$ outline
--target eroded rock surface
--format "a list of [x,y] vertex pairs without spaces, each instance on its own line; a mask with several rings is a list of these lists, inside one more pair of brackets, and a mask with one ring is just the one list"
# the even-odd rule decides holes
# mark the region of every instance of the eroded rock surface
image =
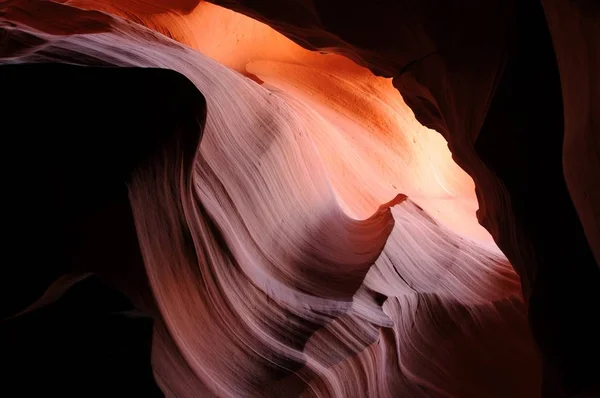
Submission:
[[[543,390],[549,397],[592,390],[596,381],[598,288],[600,281],[590,244],[594,247],[594,219],[593,200],[578,195],[580,187],[592,185],[594,162],[583,177],[568,176],[577,165],[564,161],[569,191],[563,177],[562,154],[594,136],[593,88],[587,100],[586,126],[579,129],[570,99],[578,90],[569,61],[561,61],[560,53],[569,51],[557,26],[549,34],[543,8],[535,2],[466,2],[460,6],[435,2],[374,3],[366,7],[339,1],[287,2],[215,2],[267,23],[302,46],[338,54],[322,55],[305,50],[259,22],[206,3],[169,5],[145,2],[75,0],[64,3],[6,2],[2,6],[0,61],[8,64],[44,63],[173,69],[189,79],[206,99],[207,110],[202,143],[171,141],[121,178],[128,181],[130,201],[145,272],[136,267],[134,287],[97,261],[93,264],[154,318],[153,367],[156,379],[167,396],[437,396],[538,397]],[[579,36],[586,37],[597,27],[593,18],[584,18]],[[511,261],[516,271],[473,217],[479,204],[478,218]],[[555,6],[544,2],[549,21],[558,26]],[[543,360],[541,366],[527,324],[527,316]],[[568,131],[563,135],[563,96]],[[452,162],[443,135],[455,160],[473,180]],[[202,129],[187,123],[183,131]],[[74,6],[115,14],[128,20]],[[586,75],[593,86],[594,71]]]

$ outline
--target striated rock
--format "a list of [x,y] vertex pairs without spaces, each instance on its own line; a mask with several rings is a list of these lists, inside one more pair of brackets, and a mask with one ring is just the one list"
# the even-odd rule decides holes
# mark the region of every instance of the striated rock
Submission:
[[[308,105],[330,124],[329,133],[316,136],[319,150],[329,172],[343,175],[332,179],[345,212],[357,218],[367,217],[400,192],[408,195],[437,219],[450,226],[457,232],[483,240],[491,240],[489,233],[480,226],[474,214],[477,208],[472,179],[453,162],[446,143],[439,134],[420,125],[392,85],[391,79],[378,78],[368,70],[339,55],[318,53],[304,49],[268,26],[237,13],[203,2],[188,15],[173,11],[159,14],[135,13],[135,5],[127,2],[108,3],[91,0],[79,0],[71,3],[81,7],[109,11],[141,23],[194,48],[223,64],[247,76],[271,90],[282,91],[288,95],[288,100]],[[346,156],[354,156],[352,163],[339,158]]]
[[[596,212],[594,197],[597,169],[597,132],[593,122],[598,113],[593,102],[598,85],[594,78],[599,20],[597,7],[591,2],[543,1],[544,9],[536,1],[516,2],[487,2],[485,9],[477,2],[463,2],[460,7],[450,3],[405,1],[397,4],[354,5],[333,1],[280,2],[276,5],[258,1],[214,1],[263,21],[308,48],[332,51],[346,55],[380,75],[394,77],[394,83],[421,123],[437,130],[447,139],[454,158],[475,180],[479,201],[479,218],[511,261],[521,277],[530,308],[530,321],[546,361],[548,389],[553,390],[561,383],[569,395],[598,383],[599,367],[591,366],[600,349],[595,337],[600,332],[592,315],[598,311],[600,275],[597,271]],[[564,92],[565,120],[564,157],[559,155],[563,139],[562,98]],[[560,89],[555,56],[561,71],[562,93]],[[567,192],[563,178],[562,158],[565,162],[564,171],[569,187]],[[578,215],[572,210],[571,197],[577,207]],[[552,192],[553,201],[547,201],[547,191]],[[590,247],[596,254],[596,261],[590,256]],[[547,15],[553,40],[548,35]],[[555,225],[562,225],[558,234]]]
[[[175,130],[174,139],[157,141],[136,135],[116,153],[117,164],[141,142],[143,158],[133,157],[117,175],[96,170],[93,178],[82,167],[72,180],[92,182],[85,197],[95,198],[96,181],[119,185],[127,180],[136,236],[128,225],[127,245],[114,246],[114,253],[136,252],[123,260],[133,280],[122,279],[124,269],[106,267],[112,257],[99,253],[92,239],[78,241],[77,270],[102,273],[154,318],[153,367],[156,379],[167,396],[448,396],[531,397],[540,395],[540,365],[527,327],[527,316],[544,361],[544,395],[592,391],[598,373],[590,360],[597,358],[596,323],[600,277],[588,242],[594,245],[594,217],[580,225],[580,218],[594,213],[593,202],[579,196],[584,182],[568,182],[575,163],[565,164],[569,192],[562,177],[562,95],[554,51],[541,5],[533,1],[448,4],[409,1],[363,5],[329,1],[295,2],[215,1],[266,23],[305,47],[339,54],[325,55],[306,51],[260,23],[208,4],[75,0],[66,4],[6,1],[0,9],[0,62],[9,64],[44,63],[129,67],[133,77],[161,67],[181,72],[206,98],[206,124],[199,149],[197,138],[205,117],[197,102],[168,93],[132,119],[126,102],[117,113],[131,122],[118,131]],[[569,123],[569,95],[565,95],[567,151],[593,136],[593,108],[584,108],[588,123],[580,129]],[[186,111],[168,113],[163,126],[139,127],[133,122],[180,106]],[[579,92],[566,76],[572,68],[558,53],[563,91]],[[476,205],[473,187],[477,192],[479,219],[515,267],[519,277],[473,217]],[[446,138],[453,157],[475,182],[453,163],[442,136],[416,123],[414,117]],[[42,287],[72,267],[62,266],[40,283]],[[70,5],[113,13],[131,21],[74,8]],[[117,226],[98,216],[91,219],[109,231]],[[65,195],[78,204],[77,184]],[[69,236],[56,238],[69,254]],[[580,36],[597,25],[587,18]],[[153,82],[139,91],[152,98]],[[82,125],[92,124],[90,113],[81,115]],[[121,211],[114,219],[131,219],[131,213]],[[379,77],[345,59],[343,55],[368,68]],[[551,22],[554,5],[544,3]],[[594,163],[584,178],[591,184]],[[197,111],[200,125],[188,119]],[[91,160],[79,155],[72,164]],[[189,46],[182,45],[155,32],[163,33]],[[557,27],[553,42],[562,40]],[[45,191],[58,192],[50,183]]]

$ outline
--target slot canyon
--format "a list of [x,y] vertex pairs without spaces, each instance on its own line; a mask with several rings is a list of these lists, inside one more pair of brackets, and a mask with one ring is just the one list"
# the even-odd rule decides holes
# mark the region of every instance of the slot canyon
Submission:
[[2,397],[106,397],[535,398],[600,397],[600,2],[593,0],[270,0],[0,0],[0,85],[4,191],[1,344]]

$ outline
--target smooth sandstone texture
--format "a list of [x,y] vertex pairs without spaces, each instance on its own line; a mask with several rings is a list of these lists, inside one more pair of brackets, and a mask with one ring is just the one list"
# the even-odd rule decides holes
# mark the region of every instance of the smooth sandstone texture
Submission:
[[68,2],[79,7],[107,11],[131,19],[189,46],[272,89],[276,88],[310,107],[330,125],[330,132],[316,137],[319,141],[318,147],[329,173],[338,174],[331,180],[346,213],[356,218],[366,218],[383,203],[388,202],[400,192],[407,195],[440,221],[451,227],[456,231],[479,240],[491,241],[491,236],[476,220],[477,201],[473,181],[452,159],[445,140],[437,133],[420,125],[392,84],[392,80],[374,76],[370,71],[339,55],[308,51],[266,25],[241,14],[204,2],[200,3],[192,12],[185,14],[174,11],[155,13],[140,10],[135,4],[124,2],[100,2],[92,0],[78,0]]
[[[539,366],[527,328],[518,278],[504,257],[474,222],[473,182],[451,161],[442,138],[414,121],[412,114],[390,84],[338,56],[313,54],[299,48],[265,26],[204,3],[193,10],[158,11],[141,3],[113,3],[110,10],[182,41],[243,74],[239,75],[206,57],[133,23],[49,3],[41,9],[25,2],[5,7],[1,16],[12,23],[3,27],[12,46],[2,47],[4,62],[66,62],[86,65],[153,66],[177,70],[191,80],[207,99],[208,111],[203,141],[192,169],[183,165],[175,149],[136,173],[131,184],[131,202],[146,268],[157,304],[153,365],[157,379],[166,395],[285,396],[535,396],[539,394]],[[363,47],[342,44],[330,10],[339,5],[346,23],[360,16],[338,4],[323,8],[318,1],[304,13],[277,14],[281,21],[293,14],[301,29],[269,19],[270,24],[306,46],[326,48],[347,55],[378,73],[396,77],[395,82],[421,121],[441,132],[449,141],[454,155],[476,180],[486,226],[516,262],[528,293],[537,272],[526,271],[519,238],[532,239],[513,224],[499,225],[497,214],[512,213],[511,198],[474,151],[474,142],[500,79],[507,58],[501,51],[510,47],[501,24],[512,20],[510,10],[492,5],[461,30],[430,36],[432,50],[458,37],[461,45],[419,57],[422,68],[403,75],[411,55],[428,47],[418,40],[403,40],[403,50],[372,46],[368,38],[346,37],[347,42],[364,40]],[[241,34],[254,25],[256,48],[238,50],[231,40],[206,40],[211,35],[227,38],[225,27]],[[395,21],[394,35],[429,34],[433,27],[417,20],[404,26]],[[330,26],[306,29],[305,22],[316,16]],[[364,21],[383,12],[375,6],[362,10]],[[197,26],[215,19],[233,22],[204,29]],[[441,9],[427,18],[455,15]],[[376,35],[391,27],[379,20]],[[481,23],[489,13],[501,22]],[[480,34],[466,39],[461,35],[470,29]],[[74,2],[77,6],[101,7],[91,3]],[[477,46],[487,40],[487,53]]]
[[[520,276],[529,311],[529,321],[544,358],[546,394],[569,395],[598,387],[600,344],[595,336],[600,334],[594,315],[600,306],[597,229],[598,130],[594,121],[598,114],[596,70],[598,28],[600,23],[597,7],[593,1],[489,1],[483,7],[480,1],[451,2],[429,1],[376,2],[368,5],[327,0],[267,2],[259,0],[215,0],[214,3],[239,11],[269,25],[306,48],[344,55],[381,76],[390,77],[420,122],[442,134],[447,140],[454,159],[474,179],[479,203],[478,218],[508,257]],[[149,25],[191,45],[197,36],[193,21],[199,14],[174,11],[165,11],[171,21]],[[116,8],[137,15],[143,23],[154,20],[157,14],[140,12],[144,8],[127,1],[118,1]]]

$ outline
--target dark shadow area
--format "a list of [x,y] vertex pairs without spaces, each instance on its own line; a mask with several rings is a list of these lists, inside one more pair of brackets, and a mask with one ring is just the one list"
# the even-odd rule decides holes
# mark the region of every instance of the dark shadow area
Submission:
[[[3,214],[3,245],[4,259],[0,274],[2,313],[2,368],[6,371],[3,387],[18,395],[28,396],[34,390],[57,396],[162,396],[151,374],[150,357],[152,323],[150,318],[128,315],[139,296],[151,299],[129,203],[127,184],[134,169],[176,144],[186,159],[192,158],[199,144],[206,111],[204,97],[187,78],[173,71],[147,68],[105,68],[50,64],[0,66],[2,150]],[[10,318],[36,301],[52,283],[65,273],[87,273],[99,275],[74,284],[61,299],[48,306],[18,317]]]
[[533,252],[534,264],[526,264],[531,287],[531,295],[529,305],[529,319],[532,331],[544,358],[544,396],[555,397],[570,396],[598,385],[600,377],[600,326],[598,319],[600,308],[600,274],[565,183],[562,164],[562,147],[564,134],[562,92],[555,54],[541,4],[531,1],[525,1],[518,4],[516,33],[506,69],[500,82],[475,146],[476,151],[489,169],[493,171],[506,188],[510,197],[515,223],[528,241],[511,242]]
[[40,393],[51,393],[56,396],[132,396],[159,397],[164,396],[155,382],[151,367],[152,321],[150,317],[136,311],[128,299],[95,276],[90,276],[75,284],[54,303],[20,316],[4,321],[0,327],[4,377],[3,388],[17,396],[36,396]]

